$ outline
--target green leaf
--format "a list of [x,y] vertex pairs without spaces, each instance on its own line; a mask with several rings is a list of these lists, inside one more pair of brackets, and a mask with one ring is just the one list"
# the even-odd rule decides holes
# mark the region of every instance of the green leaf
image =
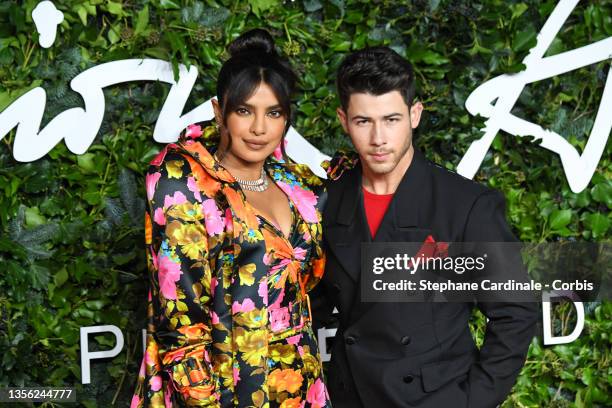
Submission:
[[169,9],[180,9],[180,5],[175,2],[176,1],[170,0],[160,0],[160,4],[161,8],[168,10]]
[[610,226],[610,219],[601,213],[594,213],[592,214],[588,214],[585,218],[585,225],[591,230],[593,238],[596,239],[605,237],[606,234]]
[[337,39],[339,40],[332,41],[330,44],[330,48],[335,51],[340,52],[342,52],[350,50],[351,45],[351,41],[347,40]]
[[176,51],[181,52],[186,46],[182,38],[178,33],[171,31],[166,31],[165,36],[168,40],[170,44],[173,51]]
[[257,17],[261,17],[261,13],[265,12],[280,4],[278,0],[248,0],[249,5],[250,5],[253,12]]
[[87,25],[87,9],[81,5],[80,5],[77,10],[77,13],[84,27],[85,26]]
[[344,21],[350,24],[356,24],[362,21],[363,19],[363,15],[361,11],[359,10],[350,10],[346,15],[344,19]]
[[581,377],[582,382],[588,386],[589,385],[591,385],[592,381],[593,372],[592,368],[588,367],[586,367],[583,369],[583,373]]
[[119,34],[121,28],[120,24],[115,24],[110,27],[107,33],[107,36],[112,45],[116,43],[119,42],[120,38],[121,38]]
[[143,9],[138,12],[136,24],[134,30],[135,36],[144,32],[149,22],[149,9],[147,4]]
[[122,5],[121,3],[115,3],[111,1],[108,1],[107,5],[107,9],[109,13],[119,16],[123,16],[124,14],[123,10]]
[[93,153],[84,153],[86,154],[78,155],[77,158],[77,162],[79,167],[87,172],[91,172],[91,173],[95,172],[96,169],[94,161],[94,157],[95,157]]
[[509,5],[509,7],[512,11],[511,21],[512,20],[514,20],[521,16],[524,12],[528,10],[528,5],[524,3],[519,3],[517,4],[513,4]]
[[86,307],[90,310],[95,311],[100,310],[104,308],[109,306],[107,301],[103,300],[99,299],[101,300],[90,300],[85,302]]
[[56,288],[61,287],[68,279],[68,273],[65,267],[59,270],[54,276],[54,283]]
[[430,50],[427,50],[423,56],[422,59],[426,64],[433,65],[440,65],[445,64],[449,62],[448,58],[445,57],[438,53],[434,52]]
[[409,55],[411,61],[415,63],[422,62],[429,65],[440,65],[448,63],[450,60],[441,54],[434,51],[430,49],[424,48],[420,45],[415,47],[411,46],[407,51],[407,55]]
[[29,227],[33,227],[42,225],[46,223],[46,218],[40,214],[39,208],[35,207],[29,207],[25,209],[25,224]]
[[312,103],[308,102],[300,105],[299,108],[300,111],[307,115],[313,115],[316,109],[315,105]]
[[429,8],[430,12],[435,12],[438,8],[440,4],[440,0],[429,0]]
[[529,24],[529,26],[518,31],[516,33],[513,39],[512,46],[513,51],[518,52],[525,51],[531,48],[536,45],[537,32],[533,26]]
[[554,210],[549,217],[550,228],[553,230],[559,230],[566,226],[570,223],[572,216],[572,210]]
[[88,204],[93,205],[98,205],[102,202],[102,198],[99,192],[95,191],[91,191],[83,194],[83,198]]
[[603,182],[595,185],[591,190],[591,195],[594,200],[601,203],[606,205],[608,208],[612,208],[612,183],[608,182]]

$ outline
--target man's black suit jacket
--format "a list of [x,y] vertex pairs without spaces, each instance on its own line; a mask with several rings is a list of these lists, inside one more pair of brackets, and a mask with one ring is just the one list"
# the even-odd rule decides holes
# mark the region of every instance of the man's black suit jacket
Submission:
[[[476,305],[488,318],[484,343],[480,349],[476,347],[469,330],[468,321],[475,303],[361,303],[360,298],[360,243],[372,241],[365,216],[361,184],[361,165],[358,165],[328,185],[328,201],[324,211],[323,224],[327,258],[326,270],[322,281],[312,294],[314,319],[322,325],[328,323],[334,306],[339,310],[339,326],[333,345],[327,383],[334,408],[378,408],[411,407],[430,408],[495,407],[505,399],[511,389],[522,366],[535,329],[538,307],[536,303],[480,303]],[[384,242],[423,242],[429,234],[438,242],[516,241],[505,219],[504,197],[497,192],[433,164],[415,149],[413,159],[395,194],[373,241]]]

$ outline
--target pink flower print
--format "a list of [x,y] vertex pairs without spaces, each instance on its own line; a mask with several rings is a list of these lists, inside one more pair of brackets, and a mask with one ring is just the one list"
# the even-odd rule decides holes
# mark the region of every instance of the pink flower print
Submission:
[[280,331],[289,327],[289,313],[287,307],[280,307],[282,308],[274,309],[270,310],[270,319],[272,331],[276,332]]
[[262,280],[259,284],[258,291],[259,296],[262,298],[264,305],[268,306],[268,288],[266,280]]
[[[142,368],[144,371],[144,364],[145,364],[150,367],[155,365],[155,361],[153,361],[152,357],[150,352],[146,352],[144,353],[143,362],[143,368]],[[143,375],[144,377],[144,374]]]
[[148,352],[147,354],[146,352],[144,357],[143,357],[139,372],[139,377],[145,377],[146,374],[145,369],[145,360],[147,357]]
[[302,337],[302,333],[289,337],[286,339],[288,344],[295,345],[297,346]]
[[171,400],[171,396],[173,395],[173,386],[171,382],[168,382],[167,385],[166,390],[164,394],[164,403],[165,407],[163,408],[172,408],[173,404]]
[[185,351],[183,349],[182,351],[178,353],[173,355],[173,361],[175,362],[179,361],[183,359],[185,355]]
[[291,262],[287,259],[283,259],[280,263],[278,263],[271,268],[270,269],[270,274],[274,274],[280,270],[282,270],[286,265],[290,263]]
[[211,322],[214,326],[214,324],[218,324],[220,321],[218,315],[213,311],[211,311]]
[[247,298],[241,304],[237,301],[235,301],[232,305],[232,313],[235,314],[240,312],[247,313],[251,311],[255,308],[255,306],[252,300],[248,298]]
[[305,259],[306,251],[304,248],[300,247],[295,247],[297,248],[293,248],[293,250],[294,258],[298,260],[303,260]]
[[172,195],[174,196],[167,195],[165,196],[164,203],[163,207],[166,208],[170,207],[172,205],[178,205],[187,202],[187,198],[186,197],[182,192],[178,191],[177,191]]
[[159,225],[165,225],[166,223],[166,219],[165,214],[162,208],[160,207],[159,207],[155,210],[154,215],[154,222],[158,224]]
[[304,351],[303,346],[299,345],[297,347],[299,355],[302,356],[304,355]]
[[320,408],[324,406],[326,401],[326,390],[324,384],[319,377],[309,388],[307,392],[306,400],[311,404],[313,408]]
[[239,370],[237,367],[233,367],[233,381],[234,387],[241,379],[239,375],[240,371]]
[[216,287],[217,287],[218,282],[216,277],[212,277],[211,280],[210,286],[211,294],[213,294],[214,295]]
[[283,182],[277,182],[278,186],[289,196],[306,222],[318,222],[318,218],[315,206],[317,203],[317,196],[311,191],[303,189],[297,185],[291,186]]
[[157,375],[150,377],[149,383],[151,388],[151,390],[155,392],[160,390],[162,385],[162,381],[161,376]]
[[150,252],[150,253],[153,265],[153,266],[157,271],[158,267],[158,259],[157,254],[153,251]]
[[202,202],[202,198],[194,177],[188,177],[187,184],[188,189],[192,192],[194,193],[194,197],[198,202]]
[[167,151],[168,147],[167,146],[162,149],[150,163],[152,165],[157,166],[161,165],[167,153]]
[[166,254],[161,253],[158,257],[159,268],[158,271],[158,276],[161,294],[167,299],[177,300],[176,286],[176,282],[179,280],[182,273],[180,262],[175,262]]
[[130,406],[130,408],[137,408],[140,402],[140,399],[138,395],[133,395]]
[[150,202],[153,198],[155,192],[155,188],[160,177],[161,177],[161,172],[157,172],[152,174],[148,173],[146,176],[146,182],[145,180],[146,185],[147,197]]
[[[279,161],[283,159],[283,157],[281,148],[281,144],[280,141],[278,145],[273,152],[273,155],[275,159]],[[288,141],[286,138],[282,140],[285,148],[286,148]]]
[[225,223],[226,231],[231,234],[233,231],[233,218],[232,213],[230,208],[226,208],[225,215]]
[[264,265],[268,265],[269,266],[272,262],[272,258],[271,253],[267,252],[266,252],[263,257],[262,262],[263,260]]
[[278,309],[284,298],[285,293],[285,289],[286,288],[282,287],[277,296],[277,299],[270,305],[268,307],[269,310]]
[[202,135],[202,131],[200,126],[198,125],[193,124],[188,126],[186,131],[185,132],[185,137],[193,139],[197,138]]
[[223,231],[225,223],[222,216],[222,212],[218,208],[214,200],[215,199],[208,199],[203,202],[202,209],[203,214],[205,218],[205,224],[207,232],[212,235],[216,235],[221,233]]

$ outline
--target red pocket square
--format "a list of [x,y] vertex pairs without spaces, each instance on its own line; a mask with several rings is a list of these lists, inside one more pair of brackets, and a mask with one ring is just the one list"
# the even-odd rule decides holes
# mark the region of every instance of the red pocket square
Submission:
[[414,257],[414,259],[421,257],[425,259],[432,258],[444,258],[448,256],[448,248],[449,244],[446,242],[436,242],[432,235],[428,235],[425,240],[423,244]]

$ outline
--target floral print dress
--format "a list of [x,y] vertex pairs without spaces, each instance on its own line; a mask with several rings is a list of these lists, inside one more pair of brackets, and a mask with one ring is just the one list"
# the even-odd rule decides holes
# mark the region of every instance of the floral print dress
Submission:
[[292,228],[288,238],[249,204],[235,179],[213,157],[206,147],[215,145],[218,139],[214,126],[190,125],[177,143],[167,145],[153,161],[146,177],[148,208],[145,215],[147,258],[150,282],[146,347],[131,407],[181,407],[185,406],[314,408],[331,407],[325,385],[316,338],[311,325],[308,293],[317,283],[323,274],[325,259],[322,249],[321,210],[325,198],[319,180],[303,166],[269,158],[265,167],[270,177],[288,196],[293,217]]

